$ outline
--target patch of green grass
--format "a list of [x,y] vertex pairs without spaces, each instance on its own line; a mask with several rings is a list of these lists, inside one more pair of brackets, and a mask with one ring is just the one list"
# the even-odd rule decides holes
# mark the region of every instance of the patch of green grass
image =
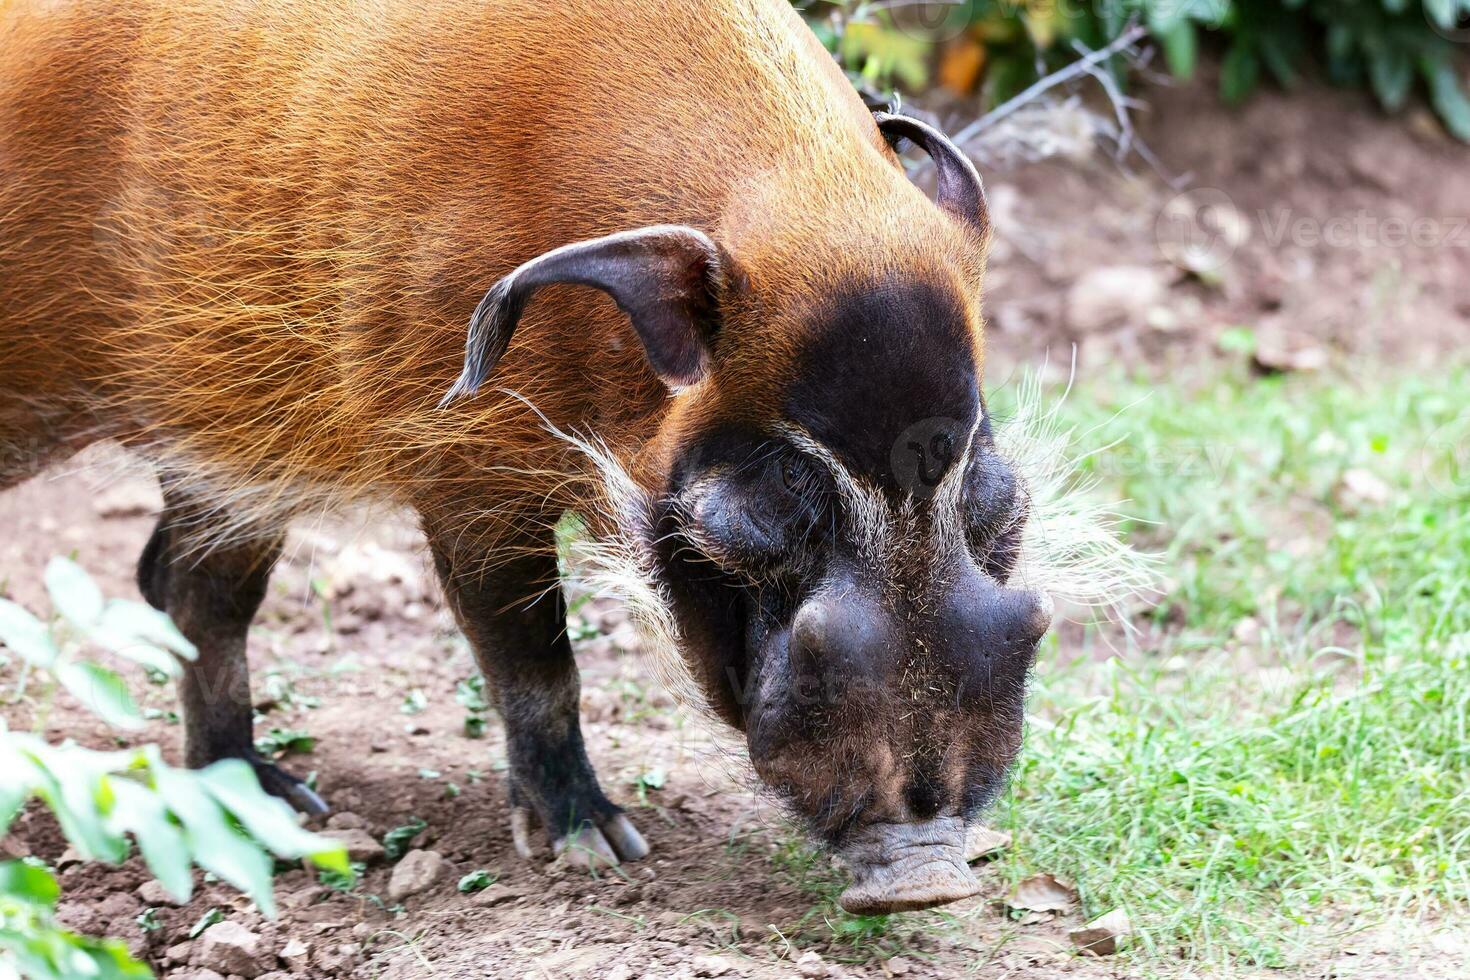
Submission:
[[990,821],[1016,834],[996,868],[1009,881],[1045,870],[1075,878],[1088,916],[1124,908],[1140,931],[1136,955],[1182,956],[1197,963],[1287,966],[1336,935],[1395,915],[1465,914],[1470,896],[1470,471],[1470,374],[1453,370],[1436,377],[1222,377],[1193,386],[1162,387],[1124,381],[1095,383],[1071,393],[1060,413],[1085,433],[1083,449],[1117,443],[1086,463],[1106,491],[1126,501],[1136,538],[1160,552],[1169,587],[1157,608],[1140,614],[1135,639],[1107,630],[1066,631],[1039,654],[1025,747],[1010,793]]

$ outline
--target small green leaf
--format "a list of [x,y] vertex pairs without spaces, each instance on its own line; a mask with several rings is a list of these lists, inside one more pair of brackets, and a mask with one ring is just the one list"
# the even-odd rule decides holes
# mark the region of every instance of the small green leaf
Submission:
[[402,856],[407,849],[409,842],[427,827],[427,822],[415,816],[410,818],[409,822],[404,825],[392,829],[383,837],[383,844],[386,855],[390,860],[396,860]]
[[317,739],[305,730],[293,729],[271,728],[265,735],[258,737],[255,741],[256,751],[275,760],[294,753],[312,753]]
[[479,869],[463,876],[458,883],[458,890],[462,893],[473,893],[484,889],[495,883],[499,876],[483,869]]
[[1369,76],[1373,90],[1382,106],[1389,111],[1398,111],[1405,105],[1413,80],[1413,63],[1408,54],[1399,48],[1388,47],[1368,59]]
[[44,572],[44,581],[52,602],[58,613],[70,623],[84,631],[96,623],[103,612],[104,602],[102,592],[95,582],[82,567],[70,559],[59,556],[52,558]]
[[1434,23],[1439,27],[1447,30],[1452,29],[1456,26],[1458,17],[1457,0],[1424,0],[1424,9]]
[[224,913],[216,907],[211,907],[191,926],[187,934],[189,939],[195,939],[211,926],[224,920]]
[[136,923],[143,931],[148,932],[156,931],[162,928],[163,924],[158,915],[159,910],[155,907],[146,907],[136,918]]
[[1456,138],[1465,142],[1470,142],[1470,102],[1462,88],[1455,64],[1447,58],[1426,58],[1421,61],[1421,71],[1429,85],[1432,104],[1449,132]]
[[75,697],[104,720],[116,727],[132,730],[142,727],[143,719],[124,682],[115,672],[89,661],[67,661],[54,666],[53,672],[57,680]]
[[428,699],[422,690],[415,688],[406,694],[400,709],[401,713],[408,715],[416,715],[422,713],[428,707]]
[[226,812],[191,774],[179,773],[164,767],[156,767],[154,773],[159,791],[168,802],[171,809],[183,822],[190,849],[201,866],[248,894],[267,917],[275,917],[275,906],[272,891],[273,864],[256,843],[243,835],[233,826]]
[[1232,105],[1241,104],[1254,90],[1259,80],[1260,62],[1253,50],[1240,42],[1236,42],[1227,53],[1222,63],[1220,83],[1222,100]]
[[45,624],[27,610],[10,600],[0,599],[0,641],[35,667],[50,668],[58,655]]
[[185,836],[170,816],[163,800],[149,788],[129,779],[114,780],[115,803],[111,815],[112,825],[118,830],[132,833],[151,872],[176,900],[187,903],[192,894],[191,858]]
[[485,696],[483,676],[478,673],[456,683],[455,700],[468,711],[478,713],[487,711],[490,706]]
[[1158,38],[1171,73],[1177,78],[1187,81],[1193,77],[1197,62],[1198,46],[1197,29],[1194,22],[1182,18],[1160,34]]
[[180,673],[177,657],[192,660],[197,657],[197,649],[178,630],[168,616],[156,610],[138,603],[114,601],[107,605],[98,624],[88,631],[88,637],[106,648],[173,677]]
[[60,895],[60,888],[54,877],[48,870],[26,861],[14,860],[0,862],[0,895],[21,900],[33,905],[47,907],[54,906]]
[[286,803],[264,792],[252,768],[243,760],[231,759],[217,762],[200,771],[198,777],[218,803],[225,807],[251,835],[278,856],[285,858],[309,857],[314,864],[327,869],[346,873],[349,867],[345,850],[330,839],[307,831],[299,825],[296,815]]

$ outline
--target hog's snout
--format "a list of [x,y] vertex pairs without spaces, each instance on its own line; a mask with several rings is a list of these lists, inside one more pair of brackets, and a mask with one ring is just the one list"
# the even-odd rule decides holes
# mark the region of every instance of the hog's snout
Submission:
[[839,850],[839,855],[852,874],[853,882],[838,899],[842,908],[851,914],[872,915],[929,908],[972,896],[980,890],[980,884],[967,865],[964,854],[965,824],[959,817],[943,817],[912,823],[874,823],[853,832]]

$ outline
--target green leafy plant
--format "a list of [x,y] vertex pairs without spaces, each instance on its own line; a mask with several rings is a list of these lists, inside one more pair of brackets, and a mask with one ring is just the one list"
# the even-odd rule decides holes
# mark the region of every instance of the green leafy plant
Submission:
[[286,729],[273,727],[264,735],[256,738],[255,745],[257,751],[268,758],[278,759],[292,753],[308,753],[314,750],[316,738],[306,731],[298,729]]
[[[1369,89],[1388,112],[1403,110],[1417,90],[1422,91],[1450,133],[1470,142],[1470,104],[1463,87],[1467,45],[1455,41],[1470,35],[1470,0],[1126,0],[1105,4],[1062,4],[1047,0],[965,0],[951,4],[893,4],[863,0],[820,3],[797,3],[816,32],[857,81],[879,88],[898,87],[913,93],[937,83],[962,92],[978,86],[987,105],[999,104],[1050,71],[1078,58],[1083,48],[1100,49],[1135,21],[1147,27],[1172,75],[1184,80],[1194,77],[1203,41],[1213,38],[1221,50],[1220,95],[1229,104],[1246,100],[1266,78],[1287,89],[1296,87],[1307,64],[1320,61],[1332,83]],[[1111,65],[1119,80],[1124,73],[1120,58]]]
[[463,732],[466,738],[478,739],[483,737],[486,724],[485,714],[490,710],[490,704],[486,696],[483,676],[477,673],[457,682],[455,693],[455,701],[462,706],[466,713],[463,724]]
[[[187,901],[193,890],[192,868],[196,865],[246,893],[266,915],[274,915],[272,855],[289,859],[308,857],[317,867],[348,872],[347,856],[338,844],[304,830],[287,805],[263,792],[251,767],[243,760],[226,760],[194,772],[168,766],[155,745],[116,751],[95,751],[69,743],[54,746],[33,733],[14,732],[0,722],[0,834],[5,833],[28,800],[38,799],[53,813],[65,838],[84,859],[116,864],[128,858],[135,842],[149,870],[179,902]],[[27,685],[40,688],[36,714],[38,727],[58,687],[115,727],[135,731],[144,720],[119,674],[80,655],[88,644],[96,644],[149,669],[177,677],[180,670],[176,657],[193,658],[197,653],[167,617],[142,604],[105,599],[92,579],[74,562],[58,557],[49,564],[44,580],[58,616],[47,623],[10,600],[0,600],[0,641],[21,659],[16,698],[26,697]],[[58,927],[53,915],[59,889],[50,871],[31,862],[5,862],[0,870],[0,971],[41,978],[150,976],[147,967],[133,959],[120,943],[89,939]]]
[[483,869],[479,869],[463,876],[458,883],[458,890],[462,893],[471,893],[483,890],[498,881],[498,875]]
[[389,860],[397,860],[408,850],[408,846],[414,837],[427,828],[427,823],[419,817],[414,816],[409,818],[407,823],[387,831],[382,841],[385,853]]

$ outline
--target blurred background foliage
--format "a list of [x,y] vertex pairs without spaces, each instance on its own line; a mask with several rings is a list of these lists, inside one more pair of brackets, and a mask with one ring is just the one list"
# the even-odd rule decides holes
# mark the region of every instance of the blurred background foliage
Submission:
[[[1219,96],[1232,105],[1244,101],[1263,83],[1291,90],[1312,74],[1336,84],[1368,89],[1386,111],[1397,112],[1419,97],[1428,101],[1446,128],[1459,139],[1470,142],[1470,108],[1463,77],[1470,50],[1470,0],[1042,0],[797,0],[796,6],[856,80],[874,88],[978,100],[980,109],[994,108],[1046,74],[1119,37],[1133,22],[1145,26],[1162,55],[1162,68],[1178,80],[1194,80],[1203,57],[1219,59]],[[1116,56],[1110,65],[1121,83],[1126,72],[1124,59]]]

